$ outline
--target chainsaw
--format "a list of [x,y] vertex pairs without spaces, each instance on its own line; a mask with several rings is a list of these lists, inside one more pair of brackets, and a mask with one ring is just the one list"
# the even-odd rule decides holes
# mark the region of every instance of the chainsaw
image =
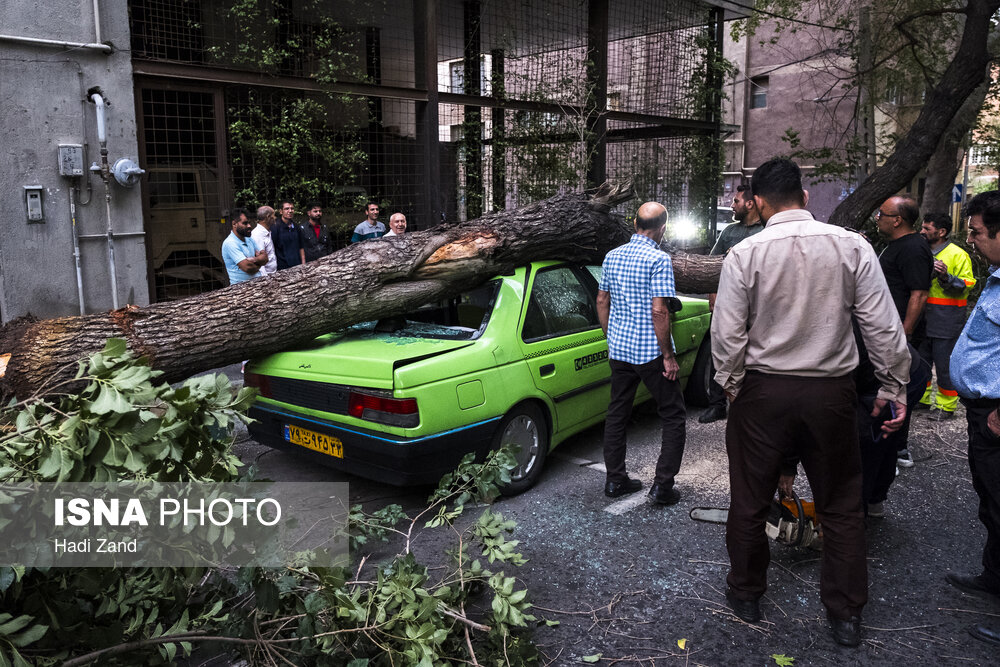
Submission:
[[[796,547],[808,547],[818,550],[822,548],[822,531],[815,514],[814,502],[801,500],[793,493],[791,498],[772,499],[770,511],[765,524],[765,534],[779,544]],[[728,519],[729,509],[700,507],[690,510],[689,515],[692,520],[725,525]]]

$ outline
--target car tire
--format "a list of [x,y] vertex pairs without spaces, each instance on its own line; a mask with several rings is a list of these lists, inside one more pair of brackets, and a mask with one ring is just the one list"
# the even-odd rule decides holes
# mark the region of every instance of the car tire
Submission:
[[709,404],[712,378],[712,365],[711,342],[707,332],[697,353],[692,371],[685,389],[685,398],[688,405],[699,407],[704,407]]
[[519,466],[511,471],[511,481],[500,488],[501,493],[506,496],[513,496],[521,493],[533,486],[541,474],[548,451],[549,445],[548,427],[541,409],[532,403],[523,403],[513,408],[502,420],[493,444],[493,449],[497,449],[506,444],[520,445],[521,449],[514,454]]

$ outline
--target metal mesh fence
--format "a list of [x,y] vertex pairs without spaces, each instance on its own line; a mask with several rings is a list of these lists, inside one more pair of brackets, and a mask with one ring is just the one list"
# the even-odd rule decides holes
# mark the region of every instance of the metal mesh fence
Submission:
[[186,297],[228,284],[221,258],[220,245],[229,229],[221,223],[222,209],[219,193],[220,181],[215,124],[215,98],[210,91],[182,89],[144,89],[140,90],[143,157],[147,172],[145,187],[148,230],[147,241],[155,299],[160,301]]
[[[706,146],[690,139],[716,131],[706,99],[706,58],[713,33],[709,6],[698,0],[627,0],[599,3],[576,0],[385,0],[381,1],[263,0],[235,3],[230,0],[129,0],[133,57],[144,95],[164,97],[181,80],[210,72],[207,95],[187,108],[181,102],[143,110],[146,159],[161,169],[186,167],[201,159],[222,182],[202,216],[216,218],[231,206],[271,203],[288,196],[301,210],[306,200],[319,200],[326,209],[324,218],[345,244],[368,199],[380,203],[384,220],[395,210],[406,214],[412,230],[526,204],[565,189],[584,189],[597,178],[632,178],[642,199],[660,199],[674,215],[701,207],[688,183],[699,178],[696,154]],[[183,125],[195,117],[215,126],[213,132]],[[201,147],[185,153],[185,141]]]

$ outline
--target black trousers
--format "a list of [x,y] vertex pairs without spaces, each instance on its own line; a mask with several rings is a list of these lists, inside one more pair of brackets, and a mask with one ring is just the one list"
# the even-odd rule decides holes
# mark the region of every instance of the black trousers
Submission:
[[[709,407],[726,407],[728,401],[723,387],[712,379],[709,384]],[[713,363],[712,370],[714,375],[715,370]]]
[[979,497],[979,518],[986,528],[987,536],[982,558],[983,576],[994,586],[1000,588],[1000,439],[991,432],[987,425],[988,414],[1000,406],[1000,399],[982,399],[972,400],[961,398],[966,408],[969,441],[968,456],[973,485]]
[[821,600],[833,616],[844,619],[860,614],[868,596],[865,530],[862,502],[862,472],[857,429],[857,397],[853,377],[821,378],[767,375],[749,371],[735,401],[731,404],[726,434],[731,491],[731,501],[726,536],[731,565],[727,583],[739,599],[757,599],[766,592],[766,574],[770,559],[769,544],[763,528],[784,462],[792,457],[800,459],[814,495],[817,516],[824,533],[820,586]]
[[679,469],[685,445],[686,431],[686,411],[679,380],[670,381],[663,377],[663,360],[661,356],[645,364],[637,365],[611,359],[611,396],[605,424],[604,441],[604,456],[608,482],[624,482],[628,477],[625,464],[627,444],[626,432],[636,391],[640,381],[647,387],[657,407],[657,411],[662,423],[661,450],[657,462],[654,483],[659,483],[666,489],[672,488],[675,476]]
[[[880,430],[881,414],[873,432],[873,419],[870,415],[875,397],[863,397],[859,404],[859,437],[862,455],[864,486],[863,497],[865,502],[869,504],[885,501],[890,487],[895,479],[897,452],[906,447],[913,406],[918,403],[931,376],[931,367],[923,361],[911,366],[911,377],[906,389],[908,413],[901,429],[885,438],[881,438]],[[873,439],[873,433],[879,433],[879,439]]]
[[722,386],[714,380],[716,369],[714,365],[714,359],[711,362],[711,378],[709,382],[709,394],[708,398],[709,408],[716,407],[726,408],[728,404],[728,399]]

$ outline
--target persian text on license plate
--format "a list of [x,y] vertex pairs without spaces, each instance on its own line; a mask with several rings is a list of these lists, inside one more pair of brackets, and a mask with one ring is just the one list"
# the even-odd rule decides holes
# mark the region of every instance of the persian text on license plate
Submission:
[[342,442],[338,438],[304,429],[294,425],[284,425],[284,439],[288,442],[322,453],[339,458],[344,458]]

